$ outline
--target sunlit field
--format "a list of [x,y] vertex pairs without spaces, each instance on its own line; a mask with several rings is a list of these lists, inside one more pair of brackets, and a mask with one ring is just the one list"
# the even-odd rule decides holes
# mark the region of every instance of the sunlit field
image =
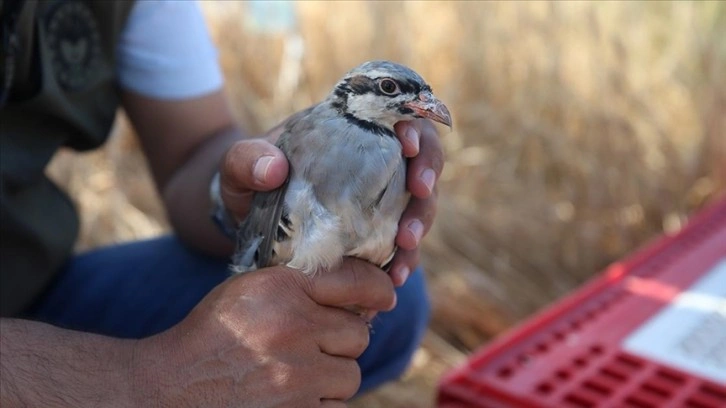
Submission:
[[[726,191],[726,3],[716,2],[350,2],[246,3],[204,2],[204,7],[228,83],[228,94],[240,123],[256,135],[293,113],[322,99],[345,71],[368,59],[390,59],[410,66],[424,76],[454,115],[453,132],[441,127],[441,141],[446,151],[446,169],[440,180],[437,222],[423,244],[423,258],[434,309],[430,329],[405,378],[353,403],[356,407],[432,407],[439,377],[492,337],[564,295],[610,263],[658,235],[678,230],[692,213]],[[169,229],[133,134],[122,117],[112,139],[103,151],[79,156],[64,151],[52,164],[50,174],[71,191],[83,214],[81,249],[165,233]]]

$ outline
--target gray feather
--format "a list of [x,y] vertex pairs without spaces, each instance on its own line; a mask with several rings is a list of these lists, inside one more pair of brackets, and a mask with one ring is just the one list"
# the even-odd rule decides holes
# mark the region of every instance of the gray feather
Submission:
[[[364,64],[348,73],[324,102],[291,117],[277,143],[291,165],[288,178],[281,187],[273,191],[256,193],[249,213],[239,229],[232,269],[241,272],[283,263],[309,273],[332,266],[346,256],[360,257],[381,266],[388,265],[396,249],[394,242],[398,223],[410,197],[406,189],[406,160],[402,155],[400,142],[395,136],[393,125],[396,121],[414,118],[409,114],[389,107],[388,103],[399,103],[405,95],[392,99],[376,95],[374,86],[379,75],[397,78],[402,89],[409,89],[413,98],[422,90],[430,90],[421,77],[406,67],[383,61],[375,61]],[[356,75],[370,75],[368,80]]]
[[237,244],[233,261],[233,269],[237,272],[242,272],[252,270],[270,265],[273,255],[273,240],[284,208],[283,200],[289,180],[285,180],[282,186],[272,191],[256,193],[253,199],[250,211],[238,231]]

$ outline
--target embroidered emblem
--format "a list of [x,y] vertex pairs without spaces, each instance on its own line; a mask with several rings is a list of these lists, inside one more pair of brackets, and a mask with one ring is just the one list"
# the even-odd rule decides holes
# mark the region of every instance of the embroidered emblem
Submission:
[[46,21],[46,31],[52,66],[57,82],[65,89],[69,91],[81,91],[93,82],[100,70],[101,56],[101,41],[97,23],[91,11],[86,4],[79,1],[64,1],[50,12]]

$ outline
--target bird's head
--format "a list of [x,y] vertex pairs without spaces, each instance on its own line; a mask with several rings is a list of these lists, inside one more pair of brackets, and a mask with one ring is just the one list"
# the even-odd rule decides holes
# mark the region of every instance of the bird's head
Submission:
[[430,87],[422,77],[408,67],[388,61],[371,61],[362,64],[347,73],[335,87],[330,97],[333,106],[346,116],[354,120],[382,127],[391,132],[396,122],[418,118],[427,118],[451,127],[452,123],[451,116],[446,106],[434,96]]

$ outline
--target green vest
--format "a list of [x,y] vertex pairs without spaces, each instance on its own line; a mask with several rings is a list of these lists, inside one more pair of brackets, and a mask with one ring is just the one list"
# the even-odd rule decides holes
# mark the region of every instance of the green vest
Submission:
[[108,137],[119,102],[115,73],[116,45],[133,2],[129,1],[66,0],[46,1],[26,0],[17,13],[15,51],[3,44],[2,54],[3,74],[14,67],[7,101],[0,111],[0,316],[16,315],[31,304],[50,283],[55,273],[70,256],[78,233],[78,219],[73,203],[44,175],[44,169],[56,151],[63,145],[80,151],[99,147]]

